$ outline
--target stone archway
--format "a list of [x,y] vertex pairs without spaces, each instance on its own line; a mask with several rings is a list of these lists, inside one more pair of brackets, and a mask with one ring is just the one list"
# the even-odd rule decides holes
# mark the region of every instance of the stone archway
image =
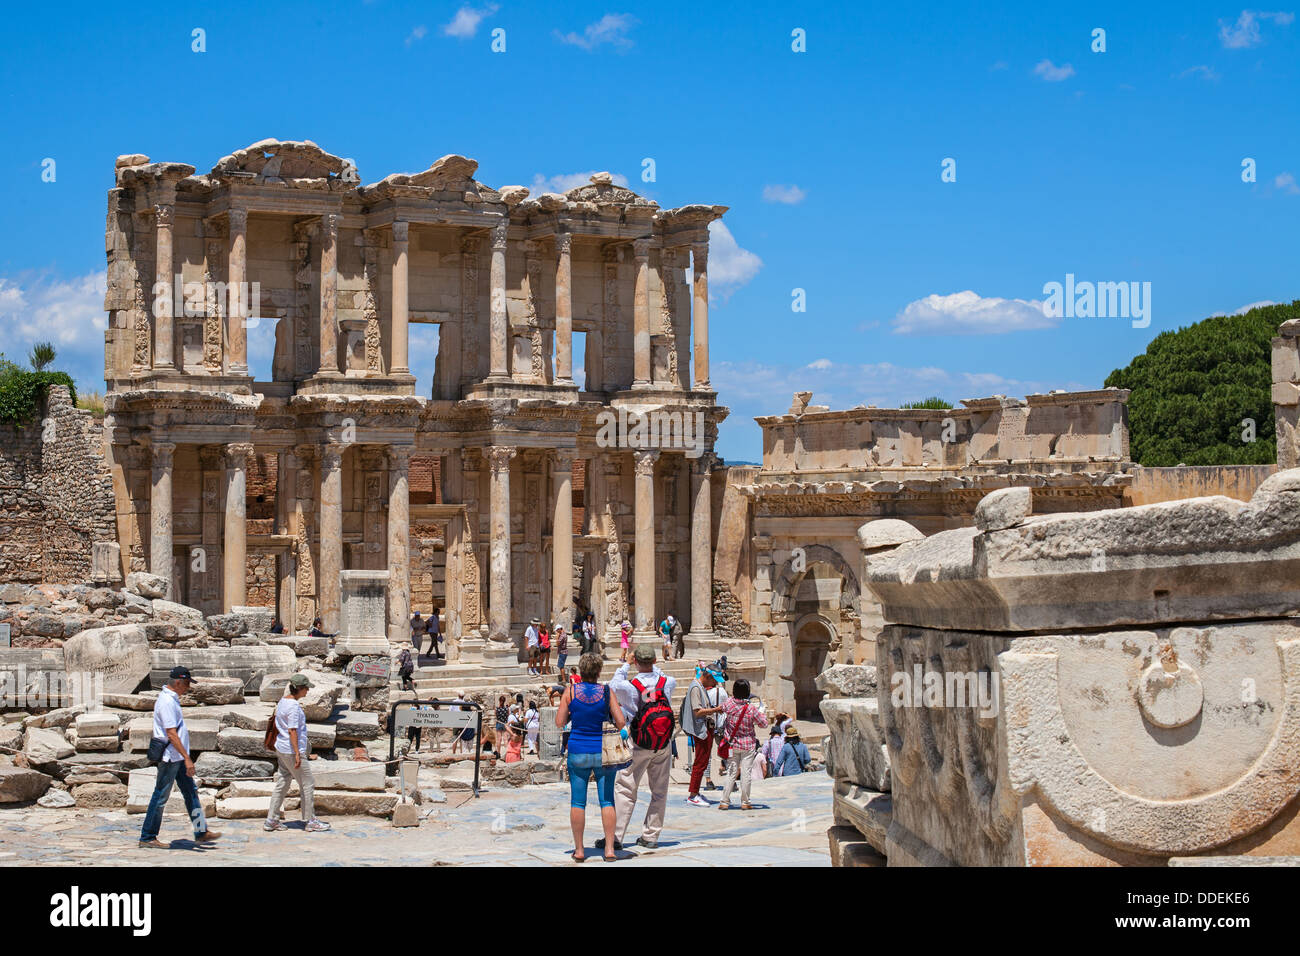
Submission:
[[782,566],[781,572],[773,586],[772,611],[773,621],[790,621],[798,588],[814,565],[820,564],[827,565],[840,576],[843,582],[840,599],[840,610],[855,615],[858,611],[860,591],[857,575],[837,550],[824,545],[814,544],[796,550],[803,553],[792,555]]
[[797,720],[823,721],[819,705],[825,693],[816,686],[816,678],[824,669],[832,654],[832,647],[838,644],[837,629],[831,621],[818,614],[806,614],[792,625],[793,644],[792,649],[793,665],[791,674],[794,691],[794,715]]

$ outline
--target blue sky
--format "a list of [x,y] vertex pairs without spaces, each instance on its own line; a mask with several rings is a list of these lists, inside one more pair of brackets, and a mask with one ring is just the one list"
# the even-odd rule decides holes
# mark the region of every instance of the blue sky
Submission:
[[[1257,302],[1300,298],[1300,28],[1293,11],[1200,3],[836,5],[794,12],[785,4],[690,5],[375,3],[173,5],[14,7],[0,41],[5,193],[0,234],[0,351],[21,358],[37,338],[53,338],[81,387],[102,389],[102,231],[114,157],[134,151],[207,169],[224,154],[262,138],[309,139],[356,162],[365,183],[457,151],[480,161],[477,178],[491,185],[564,183],[577,174],[608,169],[667,207],[698,201],[731,206],[712,254],[711,376],[731,414],[718,445],[728,460],[758,460],[760,437],[752,416],[784,412],[797,388],[834,407],[1096,386],[1161,331]],[[1136,329],[1128,318],[1045,318],[1035,303],[1069,272],[1080,280],[1151,282],[1151,325]],[[206,53],[191,51],[193,29],[206,30]],[[506,52],[493,53],[491,30],[505,29]],[[641,182],[644,158],[655,159],[656,181]],[[956,160],[956,182],[941,181],[942,162]],[[806,52],[792,51],[792,30],[805,30]],[[805,290],[806,312],[791,311],[794,289]],[[1105,52],[1092,52],[1094,29],[1105,29]],[[1256,182],[1242,182],[1244,159],[1254,159]],[[42,182],[43,160],[55,160],[55,182]]]

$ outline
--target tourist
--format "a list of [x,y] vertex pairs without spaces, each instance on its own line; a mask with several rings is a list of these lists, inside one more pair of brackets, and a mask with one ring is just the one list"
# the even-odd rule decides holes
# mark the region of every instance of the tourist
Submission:
[[565,629],[562,625],[556,625],[554,638],[557,657],[556,675],[563,676],[568,654],[568,635]]
[[538,674],[544,674],[549,672],[549,668],[551,645],[551,636],[547,625],[544,623],[539,627],[538,638]]
[[[651,797],[637,845],[652,849],[657,847],[663,826],[670,779],[674,722],[671,701],[676,688],[676,679],[661,673],[656,664],[656,655],[652,643],[638,645],[632,656],[636,672],[629,680],[627,663],[619,668],[610,684],[629,725],[632,756],[631,763],[618,771],[615,780],[615,805],[616,809],[615,850],[620,849],[636,805],[641,778],[646,777]],[[603,848],[603,841],[598,841],[597,846]]]
[[576,667],[570,667],[570,670],[568,682],[574,684],[581,683],[581,678]]
[[312,685],[304,674],[295,673],[289,680],[285,695],[277,703],[273,718],[277,734],[275,748],[278,763],[264,830],[271,832],[288,829],[279,819],[283,801],[288,792],[291,779],[298,784],[302,819],[308,832],[323,832],[331,829],[331,825],[317,819],[314,812],[314,779],[309,766],[304,763],[304,756],[310,761],[310,749],[305,712],[300,702]]
[[754,762],[758,748],[755,729],[768,726],[761,703],[756,704],[751,699],[750,682],[738,677],[733,684],[731,697],[723,704],[726,724],[723,736],[728,752],[726,759],[726,779],[719,809],[729,809],[731,795],[738,776],[742,810],[751,810],[750,796]]
[[426,622],[426,630],[430,638],[429,653],[442,660],[444,656],[439,647],[442,640],[440,630],[440,612],[438,606],[433,606]]
[[168,682],[159,694],[153,709],[153,724],[149,758],[158,760],[155,785],[143,823],[138,845],[148,848],[170,848],[157,839],[161,828],[163,811],[174,783],[179,786],[192,826],[196,842],[205,843],[217,840],[221,833],[208,829],[194,780],[194,765],[190,753],[190,739],[180,704],[180,697],[188,693],[191,684],[196,682],[188,668],[178,666],[171,669]]
[[621,651],[620,658],[620,662],[626,663],[628,652],[630,638],[632,631],[630,620],[624,619],[620,626],[620,647]]
[[567,763],[571,792],[570,822],[574,839],[573,861],[585,861],[584,835],[588,784],[595,779],[604,836],[604,860],[616,861],[614,786],[615,768],[604,766],[602,761],[603,725],[608,717],[626,740],[629,735],[620,704],[607,687],[598,683],[602,666],[601,658],[594,654],[584,654],[578,664],[582,683],[568,686],[556,714],[556,726],[561,729],[572,720]]
[[538,674],[539,630],[540,620],[533,617],[524,634],[528,660],[528,674]]
[[582,654],[593,653],[597,653],[597,646],[596,627],[594,618],[594,614],[589,612],[583,619],[582,626],[583,637],[582,638]]
[[708,665],[697,665],[695,679],[690,686],[681,708],[681,729],[691,738],[694,754],[687,802],[695,806],[707,807],[713,805],[700,795],[700,786],[707,774],[715,738],[721,725],[719,715],[723,713],[724,693],[722,685],[725,680],[725,658]]
[[269,632],[270,633],[279,635],[285,633],[285,629],[278,615],[273,618],[273,620]]
[[769,731],[769,738],[762,748],[767,776],[774,776],[774,768],[784,743],[784,736],[779,724],[774,721]]
[[506,751],[504,762],[510,763],[522,761],[522,746],[524,738],[524,727],[519,703],[511,706],[510,715],[507,721],[507,736]]
[[[462,729],[455,730],[452,749],[452,754],[458,753],[463,743],[466,753],[472,752],[472,743],[477,735],[474,726],[468,726]],[[466,706],[460,706],[468,703],[465,691],[460,690],[454,704],[449,709],[456,712],[464,712],[472,709]]]
[[309,636],[316,637],[327,637],[332,636],[327,634],[323,631],[323,620],[319,616],[313,619],[311,630],[309,630]]
[[807,746],[801,742],[797,729],[792,723],[785,730],[783,745],[773,769],[773,776],[784,776],[801,774],[806,770],[811,759]]
[[540,728],[540,717],[536,701],[530,700],[524,718],[525,727],[527,732],[527,748],[529,753],[537,755],[537,745]]
[[504,694],[499,696],[494,714],[495,720],[495,732],[496,752],[499,757],[503,756],[506,740],[506,726],[510,713],[508,705],[508,698]]
[[676,621],[670,612],[661,623],[660,621],[659,629],[662,641],[663,649],[663,655],[665,660],[670,659],[672,652],[672,641],[673,625]]
[[675,648],[675,659],[682,659],[685,655],[684,630],[680,620],[674,619],[672,627],[672,636]]
[[427,631],[427,622],[421,617],[420,613],[417,609],[412,616],[410,621],[411,643],[416,655],[419,655],[424,636]]
[[412,659],[410,649],[406,647],[402,647],[399,657],[399,676],[401,680],[401,685],[403,690],[414,690],[412,679],[414,668],[414,663]]
[[[422,734],[422,729],[414,723],[408,726],[407,735],[408,745],[407,754],[415,754],[419,752],[421,744]],[[418,711],[424,708],[412,706],[410,711]]]

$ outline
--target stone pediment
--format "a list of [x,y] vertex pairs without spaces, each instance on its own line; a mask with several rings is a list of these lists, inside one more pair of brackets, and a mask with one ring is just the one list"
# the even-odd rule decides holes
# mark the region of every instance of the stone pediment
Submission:
[[598,205],[629,205],[658,208],[658,203],[641,196],[627,188],[613,183],[611,174],[607,172],[599,172],[592,175],[590,183],[570,190],[564,195],[571,201],[592,203]]
[[355,168],[348,161],[328,153],[312,141],[281,141],[274,139],[265,139],[222,158],[212,169],[210,175],[215,178],[253,179],[262,182],[291,184],[302,181],[335,180],[349,182],[348,170],[355,178]]
[[500,192],[472,179],[478,167],[477,161],[457,154],[448,154],[438,159],[427,169],[418,173],[393,173],[376,183],[361,187],[358,192],[363,199],[403,196],[427,197],[434,193],[460,193],[466,202],[501,202],[502,198]]

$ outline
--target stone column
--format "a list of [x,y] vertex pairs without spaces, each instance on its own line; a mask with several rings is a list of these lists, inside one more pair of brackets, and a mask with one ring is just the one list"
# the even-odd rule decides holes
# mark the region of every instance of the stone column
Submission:
[[244,294],[246,279],[246,244],[248,212],[242,209],[231,208],[228,213],[229,226],[228,235],[226,357],[228,372],[233,375],[248,375],[247,354],[247,317],[244,313],[245,302],[251,304],[251,297]]
[[487,450],[491,469],[490,480],[490,550],[489,639],[494,642],[503,643],[511,641],[511,579],[510,464],[516,453],[516,448],[507,446],[492,446]]
[[153,368],[164,370],[175,369],[174,352],[174,329],[173,226],[175,187],[169,184],[161,193],[159,202],[154,205],[155,235],[156,241],[154,303],[153,307],[155,340]]
[[691,557],[691,621],[690,634],[692,638],[714,638],[712,623],[712,564],[711,473],[716,460],[712,454],[705,454],[696,461],[692,470]]
[[341,216],[337,214],[326,214],[321,217],[320,314],[320,354],[319,372],[327,375],[340,373],[337,351],[338,328],[337,321],[337,240]]
[[694,273],[693,283],[694,355],[695,368],[694,372],[695,390],[711,390],[709,376],[708,317],[708,278],[707,274],[708,242],[702,242],[691,245]]
[[651,356],[651,344],[649,320],[649,288],[648,283],[650,239],[642,238],[633,241],[636,270],[634,301],[634,376],[633,387],[647,388],[651,386],[652,377]]
[[551,621],[561,623],[571,629],[575,610],[573,598],[572,480],[573,462],[577,452],[573,449],[562,448],[556,450],[553,465],[553,482],[554,500],[553,521]]
[[226,447],[226,470],[223,542],[223,610],[228,613],[236,606],[247,606],[246,520],[247,458],[254,452],[252,443],[232,443]]
[[409,317],[408,256],[409,222],[396,220],[392,225],[393,251],[392,278],[392,305],[390,374],[409,374],[408,334]]
[[168,582],[166,600],[175,600],[176,586],[173,580],[173,560],[172,473],[175,444],[170,442],[154,442],[151,447],[152,457],[152,478],[150,504],[150,553],[149,568],[151,573],[165,578]]
[[278,613],[287,633],[292,635],[296,631],[297,568],[295,515],[297,510],[297,476],[299,461],[292,448],[279,448],[277,455],[278,466],[277,479],[277,533],[294,537],[295,544],[286,549],[282,559],[284,564],[278,569]]
[[342,445],[331,443],[322,448],[321,465],[319,568],[318,592],[319,596],[318,615],[322,618],[324,632],[332,634],[338,633],[340,628],[341,593],[341,576],[343,560],[342,521],[342,461],[344,449]]
[[409,479],[409,465],[412,452],[412,446],[390,446],[388,450],[389,462],[389,477],[387,531],[387,562],[389,574],[389,611],[388,636],[390,643],[410,642],[410,556],[409,533],[410,520]]
[[654,631],[655,599],[654,473],[656,462],[659,456],[659,450],[642,450],[633,452],[635,465],[635,517],[634,630],[638,636],[650,635]]
[[571,258],[572,236],[566,232],[556,234],[557,263],[555,279],[556,355],[555,373],[556,385],[574,385],[572,365],[572,271]]
[[509,366],[508,318],[506,300],[506,255],[509,219],[506,215],[491,231],[492,246],[490,270],[490,367],[487,382],[506,382],[510,381]]

